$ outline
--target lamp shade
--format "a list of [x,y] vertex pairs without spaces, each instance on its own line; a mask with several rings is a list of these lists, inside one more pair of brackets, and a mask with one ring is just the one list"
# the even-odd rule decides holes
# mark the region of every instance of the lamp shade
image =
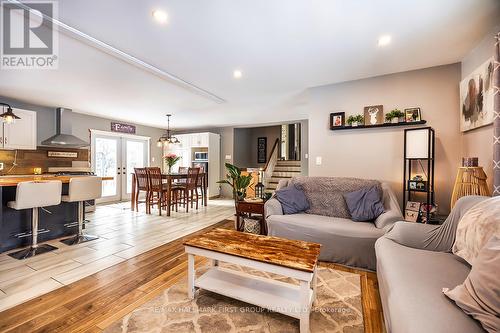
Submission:
[[405,144],[406,154],[406,158],[413,159],[424,159],[429,158],[429,150],[430,128],[423,128],[421,129],[409,130],[405,132],[406,136]]

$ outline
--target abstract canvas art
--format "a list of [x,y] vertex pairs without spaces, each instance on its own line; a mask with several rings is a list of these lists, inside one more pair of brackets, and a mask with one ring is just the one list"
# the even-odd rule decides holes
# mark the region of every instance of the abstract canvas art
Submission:
[[460,121],[461,131],[464,132],[493,123],[493,57],[480,66],[468,76],[460,82]]

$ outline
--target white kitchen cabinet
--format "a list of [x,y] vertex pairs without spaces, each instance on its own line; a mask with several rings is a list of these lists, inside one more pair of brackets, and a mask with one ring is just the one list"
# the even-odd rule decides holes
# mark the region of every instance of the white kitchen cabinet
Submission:
[[3,123],[1,142],[1,148],[6,149],[36,150],[37,144],[37,130],[36,113],[37,112],[19,109],[15,109],[12,111],[22,119],[15,120],[15,123],[9,124]]
[[208,168],[209,172],[208,177],[208,189],[209,197],[216,197],[220,195],[220,184],[216,183],[221,179],[220,162],[220,135],[213,133],[202,133],[206,135],[208,142],[208,149],[209,153]]

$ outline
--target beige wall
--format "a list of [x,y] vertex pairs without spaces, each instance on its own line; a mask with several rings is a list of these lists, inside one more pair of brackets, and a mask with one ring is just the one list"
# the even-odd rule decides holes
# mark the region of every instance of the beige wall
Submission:
[[[403,128],[335,131],[329,130],[329,113],[343,111],[348,115],[362,113],[365,105],[384,104],[384,113],[395,108],[421,107],[422,116],[436,131],[436,200],[443,212],[448,212],[455,174],[460,158],[460,137],[458,117],[459,97],[460,64],[448,65],[347,82],[310,89],[309,142],[309,176],[345,176],[378,179],[390,183],[401,201],[402,197],[403,163]],[[316,165],[316,159],[319,155],[322,159],[322,165]]]
[[[491,191],[493,182],[493,125],[487,125],[487,126],[466,132],[461,134],[461,152],[462,156],[473,157],[479,157],[479,165],[483,166],[488,178],[488,185]],[[500,31],[500,26],[498,26],[486,35],[480,43],[473,49],[470,52],[462,61],[462,79],[467,76],[479,66],[493,56],[494,48],[494,37],[495,33]]]
[[265,167],[266,163],[257,163],[257,141],[259,137],[267,137],[267,158],[269,158],[273,147],[276,140],[280,138],[281,130],[281,126],[277,125],[275,126],[271,126],[247,128],[234,128],[234,145],[236,148],[234,151],[234,161],[237,166],[244,168],[256,168]]

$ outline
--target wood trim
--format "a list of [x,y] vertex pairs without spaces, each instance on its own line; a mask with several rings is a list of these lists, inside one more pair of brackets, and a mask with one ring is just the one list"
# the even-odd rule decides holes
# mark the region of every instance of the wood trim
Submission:
[[266,171],[268,167],[270,161],[275,151],[277,146],[278,146],[280,139],[276,139],[275,143],[274,144],[268,159],[267,160],[266,164],[263,170]]

